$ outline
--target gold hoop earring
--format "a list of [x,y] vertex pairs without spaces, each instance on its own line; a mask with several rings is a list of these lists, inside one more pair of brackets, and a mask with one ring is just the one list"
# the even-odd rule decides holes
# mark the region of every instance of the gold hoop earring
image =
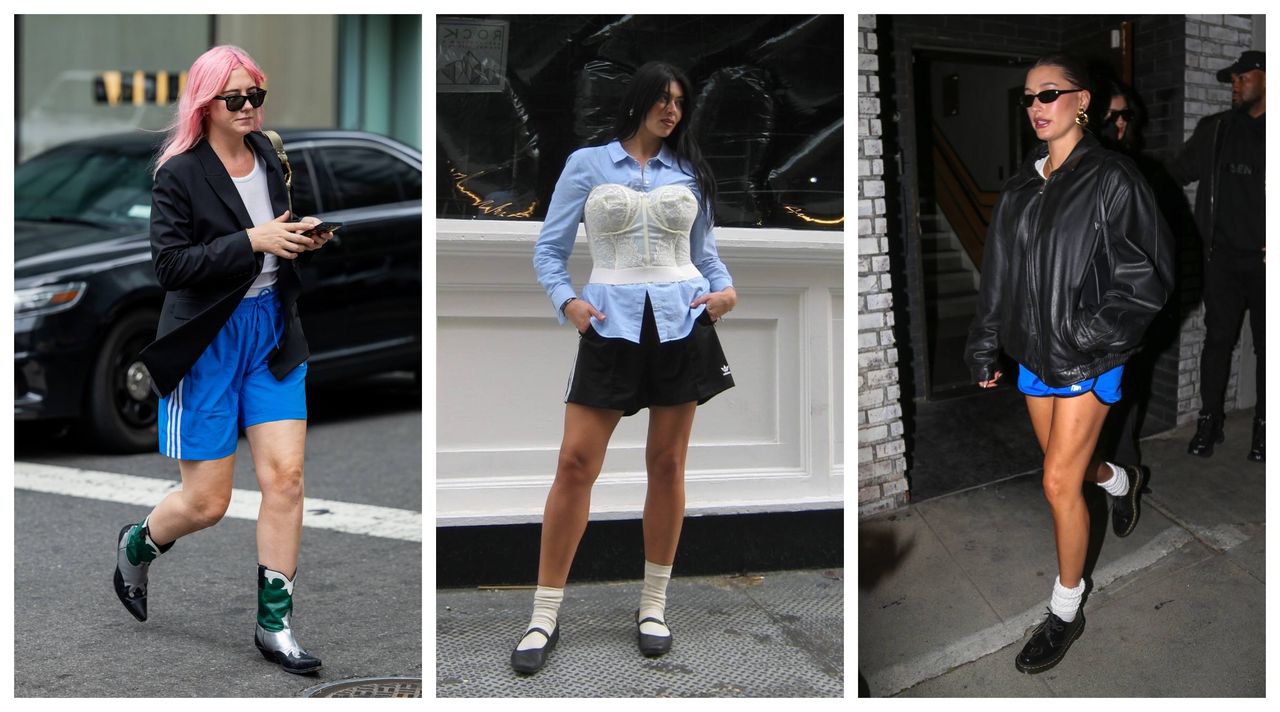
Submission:
[[1089,125],[1089,117],[1083,107],[1078,110],[1075,122],[1084,129]]

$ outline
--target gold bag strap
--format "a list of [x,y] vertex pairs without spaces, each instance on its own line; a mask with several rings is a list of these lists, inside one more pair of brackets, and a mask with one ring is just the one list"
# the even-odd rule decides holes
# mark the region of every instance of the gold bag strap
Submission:
[[285,151],[282,139],[277,132],[269,130],[263,130],[264,135],[268,137],[272,144],[283,167],[285,175],[286,193],[288,200],[291,219],[297,219],[293,213],[291,192],[292,170]]

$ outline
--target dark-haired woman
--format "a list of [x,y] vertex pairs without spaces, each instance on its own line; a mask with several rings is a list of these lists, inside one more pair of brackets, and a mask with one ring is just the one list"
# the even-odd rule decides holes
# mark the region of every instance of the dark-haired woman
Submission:
[[[719,258],[711,228],[715,183],[684,121],[692,89],[684,75],[669,64],[652,62],[639,67],[623,99],[610,144],[575,150],[558,180],[534,254],[533,265],[561,323],[570,322],[579,332],[579,348],[565,400],[564,433],[555,476],[544,511],[538,581],[532,618],[511,656],[512,667],[521,674],[539,671],[559,638],[558,611],[573,557],[588,520],[591,488],[601,469],[609,439],[620,419],[647,407],[650,411],[646,450],[648,485],[643,517],[645,577],[635,621],[640,651],[648,657],[666,653],[674,640],[665,615],[666,592],[684,515],[684,468],[695,408],[734,384],[712,323],[737,305],[731,277]],[[585,224],[593,261],[592,275],[580,294],[573,289],[567,267],[580,221]]]
[[1108,109],[1104,115],[1101,136],[1108,145],[1133,157],[1141,150],[1141,138],[1140,131],[1143,120],[1140,104],[1131,88],[1121,82],[1111,82]]
[[1044,142],[1003,186],[986,240],[979,304],[965,353],[974,379],[984,388],[994,387],[1001,374],[997,359],[1001,348],[1019,363],[1019,381],[1043,455],[1043,490],[1052,510],[1058,567],[1048,614],[1018,655],[1014,665],[1024,673],[1039,673],[1059,663],[1083,628],[1084,567],[1089,537],[1089,519],[1082,491],[1084,480],[1099,484],[1112,496],[1113,526],[1126,535],[1137,519],[1142,470],[1098,464],[1094,452],[1109,406],[1119,400],[1123,364],[1138,347],[1149,322],[1163,305],[1170,290],[1173,258],[1167,231],[1146,183],[1130,159],[1103,148],[1086,130],[1090,94],[1083,65],[1062,55],[1043,58],[1028,71],[1022,104],[1038,138]]

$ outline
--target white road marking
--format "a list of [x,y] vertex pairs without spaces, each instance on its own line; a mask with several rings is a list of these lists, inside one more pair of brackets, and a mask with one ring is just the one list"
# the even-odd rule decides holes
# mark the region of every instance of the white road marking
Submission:
[[[180,486],[180,482],[144,477],[16,461],[14,486],[18,489],[150,507],[159,503],[163,497]],[[416,511],[305,497],[303,526],[405,541],[422,542],[422,515]],[[258,491],[234,489],[226,517],[256,521],[262,496]]]
[[[948,645],[868,675],[868,683],[874,695],[880,697],[891,696],[922,682],[942,675],[955,668],[994,653],[1022,639],[1028,628],[1039,623],[1044,617],[1049,602],[1045,601],[1010,619],[977,632]],[[1095,571],[1093,578],[1094,591],[1101,590],[1126,575],[1147,568],[1186,543],[1193,541],[1192,535],[1181,527],[1170,527],[1134,552]]]

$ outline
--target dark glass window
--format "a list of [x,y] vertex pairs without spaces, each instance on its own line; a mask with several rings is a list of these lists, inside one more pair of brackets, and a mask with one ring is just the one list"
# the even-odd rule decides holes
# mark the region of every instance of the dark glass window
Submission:
[[16,167],[14,185],[15,219],[39,221],[78,221],[144,229],[150,216],[152,180],[150,170],[152,145],[143,145],[134,150],[118,149],[106,144],[66,147],[47,152]]
[[[489,24],[483,31],[462,29],[468,17],[437,17],[442,40],[465,36],[478,44],[475,53],[456,43],[437,68],[437,217],[542,220],[567,156],[577,148],[608,143],[618,104],[636,68],[648,60],[665,60],[682,69],[692,84],[685,117],[717,181],[716,225],[843,230],[843,28],[841,16],[662,16],[469,16]],[[502,56],[505,49],[505,66],[497,66],[491,57]]]
[[317,206],[314,180],[312,174],[311,156],[309,150],[288,149],[288,156],[292,171],[292,200],[293,212],[297,217],[312,216],[320,212]]
[[322,201],[326,209],[349,209],[412,200],[421,200],[421,173],[396,157],[376,148],[352,146],[332,146],[319,149],[327,166],[330,180],[322,185]]

